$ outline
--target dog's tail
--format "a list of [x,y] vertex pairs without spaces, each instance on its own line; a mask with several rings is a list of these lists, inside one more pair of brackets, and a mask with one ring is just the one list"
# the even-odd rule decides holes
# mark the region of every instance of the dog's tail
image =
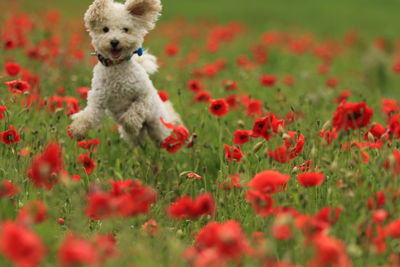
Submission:
[[145,51],[142,56],[134,55],[135,59],[145,70],[148,74],[152,74],[156,72],[158,69],[157,58],[153,55]]

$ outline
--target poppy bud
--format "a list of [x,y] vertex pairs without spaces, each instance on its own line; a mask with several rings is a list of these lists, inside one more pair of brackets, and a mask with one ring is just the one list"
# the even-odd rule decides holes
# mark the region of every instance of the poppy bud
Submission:
[[322,127],[321,131],[325,131],[331,124],[331,121],[329,120],[325,122]]
[[367,137],[368,135],[368,139],[370,142],[374,142],[375,140],[375,138],[371,132],[368,132]]
[[244,128],[245,126],[245,124],[243,120],[238,120],[237,123],[238,128]]
[[313,158],[316,156],[317,152],[315,146],[313,146],[310,152],[310,157]]
[[264,143],[265,142],[258,142],[253,148],[253,153],[255,153],[259,151],[262,147]]

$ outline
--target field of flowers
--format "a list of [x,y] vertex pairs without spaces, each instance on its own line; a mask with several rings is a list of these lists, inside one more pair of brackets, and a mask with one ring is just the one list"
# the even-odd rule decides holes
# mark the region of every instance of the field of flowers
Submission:
[[163,0],[164,14],[156,28],[147,38],[143,46],[158,57],[160,68],[151,78],[162,100],[171,99],[186,126],[172,126],[172,135],[161,144],[155,144],[148,140],[139,147],[131,148],[119,137],[118,127],[108,118],[83,141],[77,142],[69,137],[70,116],[85,107],[94,65],[98,59],[90,55],[93,50],[81,18],[90,1],[0,0],[0,12],[0,266],[192,266],[196,267],[221,266],[324,266],[337,267],[360,266],[400,266],[400,69],[400,32],[397,26],[400,3],[389,0],[320,1],[312,0],[297,1],[281,0],[216,1]]

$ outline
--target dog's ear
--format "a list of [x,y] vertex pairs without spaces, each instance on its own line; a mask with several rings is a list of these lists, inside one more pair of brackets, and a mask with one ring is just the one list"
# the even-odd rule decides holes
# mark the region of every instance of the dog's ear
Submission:
[[133,17],[137,18],[138,21],[144,23],[143,27],[144,26],[148,31],[154,28],[154,25],[160,15],[161,10],[162,8],[160,0],[128,0],[124,3],[126,8]]
[[108,6],[108,5],[112,3],[112,0],[95,0],[89,7],[84,16],[85,25],[87,29],[90,29],[96,26],[97,23],[102,21],[104,18],[105,13]]

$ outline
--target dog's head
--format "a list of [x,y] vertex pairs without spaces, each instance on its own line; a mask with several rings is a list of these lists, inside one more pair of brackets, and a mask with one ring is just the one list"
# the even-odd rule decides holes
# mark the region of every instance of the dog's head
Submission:
[[92,44],[99,53],[114,60],[121,59],[132,55],[134,51],[138,49],[142,44],[145,36],[151,29],[153,29],[161,11],[161,5],[160,0],[126,0],[125,4],[117,3],[112,0],[95,0],[86,12],[84,17],[85,25],[89,32],[92,39]]

